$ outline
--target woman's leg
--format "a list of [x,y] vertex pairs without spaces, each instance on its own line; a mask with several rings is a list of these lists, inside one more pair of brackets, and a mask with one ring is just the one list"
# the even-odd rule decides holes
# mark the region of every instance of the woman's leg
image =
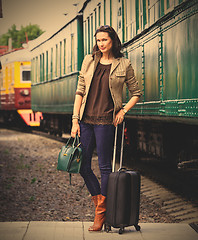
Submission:
[[87,230],[92,231],[100,231],[102,228],[105,220],[106,204],[107,184],[109,175],[111,172],[111,163],[113,144],[114,130],[114,126],[110,125],[94,125],[94,130],[96,139],[96,143],[98,156],[99,165],[101,174],[101,193],[98,197],[98,201],[97,206],[95,210],[95,217],[93,226],[92,226]]
[[80,126],[81,136],[80,138],[81,144],[83,151],[83,159],[80,172],[81,175],[84,179],[86,185],[88,189],[92,196],[93,196],[97,195],[101,193],[100,185],[96,177],[91,168],[91,164],[92,156],[95,145],[95,137],[93,125],[88,124],[84,123],[81,123]]
[[112,125],[94,125],[94,130],[96,139],[96,143],[98,158],[100,171],[101,173],[101,194],[104,196],[106,196],[107,192],[107,185],[109,174],[111,173],[112,169],[111,164],[113,148],[113,144],[115,127]]

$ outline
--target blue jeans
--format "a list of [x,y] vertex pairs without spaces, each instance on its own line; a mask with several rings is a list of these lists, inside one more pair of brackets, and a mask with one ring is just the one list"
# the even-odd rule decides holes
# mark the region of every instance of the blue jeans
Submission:
[[[83,161],[81,167],[80,173],[83,178],[88,189],[92,196],[100,194],[106,197],[107,191],[107,187],[108,177],[112,170],[111,164],[112,156],[113,145],[114,133],[114,129],[115,129],[113,125],[96,125],[88,124],[81,122],[80,125],[81,136],[80,138],[81,144],[83,151]],[[91,168],[91,163],[93,151],[96,143],[96,147],[98,156],[98,160],[101,176],[101,188],[97,178],[93,172]]]

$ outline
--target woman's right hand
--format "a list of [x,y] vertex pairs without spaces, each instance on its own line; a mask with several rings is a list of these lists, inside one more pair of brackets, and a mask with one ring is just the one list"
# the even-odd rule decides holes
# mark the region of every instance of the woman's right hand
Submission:
[[78,120],[79,119],[73,119],[72,123],[71,136],[71,137],[75,138],[75,137],[77,133],[80,138],[80,126]]

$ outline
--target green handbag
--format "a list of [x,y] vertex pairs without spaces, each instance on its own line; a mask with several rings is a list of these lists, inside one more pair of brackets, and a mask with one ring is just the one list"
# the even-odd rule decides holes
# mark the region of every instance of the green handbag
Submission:
[[[81,142],[80,144],[78,133],[75,138],[70,137],[65,146],[64,145],[59,153],[58,159],[57,170],[68,171],[66,172],[70,173],[70,185],[71,183],[71,173],[79,173],[82,161],[82,150],[80,147]],[[73,140],[73,144],[72,142]]]

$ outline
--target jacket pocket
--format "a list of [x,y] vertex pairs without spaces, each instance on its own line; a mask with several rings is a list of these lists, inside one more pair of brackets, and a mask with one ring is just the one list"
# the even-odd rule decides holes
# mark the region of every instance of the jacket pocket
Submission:
[[125,77],[126,75],[127,74],[123,71],[119,71],[121,72],[117,72],[115,73],[116,77]]

